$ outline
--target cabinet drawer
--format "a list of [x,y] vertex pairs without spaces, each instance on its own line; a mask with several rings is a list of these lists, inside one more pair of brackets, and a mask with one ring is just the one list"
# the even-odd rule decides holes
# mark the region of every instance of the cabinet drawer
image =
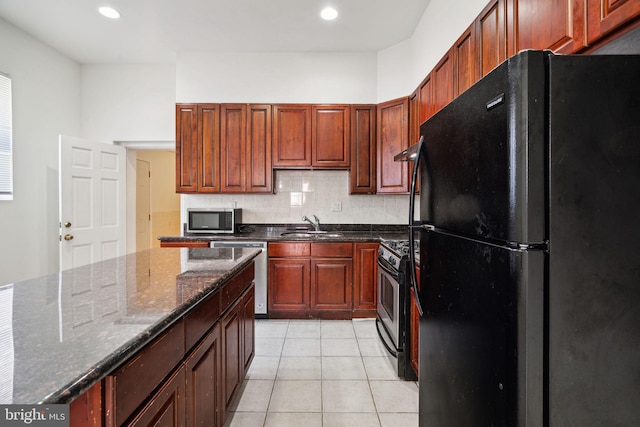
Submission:
[[224,285],[221,290],[222,293],[221,298],[221,312],[226,311],[233,303],[237,298],[241,296],[245,289],[250,285],[254,278],[254,262],[248,267],[246,268],[232,280]]
[[338,243],[311,243],[311,257],[322,257],[327,258],[331,257],[340,258],[352,258],[353,244],[345,242]]
[[221,293],[219,289],[209,296],[203,301],[199,302],[197,306],[185,316],[185,327],[186,349],[190,349],[215,323],[219,319],[221,312],[220,307]]
[[274,242],[268,244],[268,257],[306,257],[310,256],[310,242]]
[[111,406],[111,410],[115,419],[115,425],[120,425],[128,419],[162,381],[181,361],[185,353],[185,346],[184,323],[182,319],[148,345],[128,363],[117,371],[114,375],[107,377],[107,407]]

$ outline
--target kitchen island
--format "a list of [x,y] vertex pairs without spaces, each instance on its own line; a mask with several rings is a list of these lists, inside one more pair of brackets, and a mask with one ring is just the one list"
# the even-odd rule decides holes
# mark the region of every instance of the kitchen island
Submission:
[[[219,324],[231,325],[236,337],[230,344],[243,346],[232,350],[241,353],[238,372],[227,373],[242,378],[253,355],[253,260],[260,252],[252,249],[237,253],[232,259],[220,252],[226,249],[163,248],[140,252],[18,283],[0,286],[0,303],[8,309],[0,313],[1,343],[2,385],[3,393],[1,403],[27,404],[48,403],[71,403],[72,425],[81,425],[73,421],[74,403],[89,392],[100,401],[99,408],[89,408],[92,413],[101,412],[90,425],[117,425],[139,418],[138,413],[153,403],[153,394],[188,365],[190,358],[215,329],[220,337]],[[223,352],[217,351],[216,365],[234,366],[222,362]],[[223,407],[215,417],[221,422],[224,412],[223,396],[219,397]],[[242,310],[245,305],[250,307],[250,320]],[[129,383],[134,384],[131,391],[122,387]],[[230,396],[235,390],[222,390]]]

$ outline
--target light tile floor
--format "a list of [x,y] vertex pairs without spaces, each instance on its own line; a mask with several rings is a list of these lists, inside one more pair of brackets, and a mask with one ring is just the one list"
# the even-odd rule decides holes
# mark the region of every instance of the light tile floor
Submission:
[[378,338],[373,319],[355,319],[351,321],[327,320],[260,320],[256,321],[256,353],[246,379],[233,403],[226,427],[409,427],[418,426],[418,388],[416,383],[399,380],[393,369],[390,358]]

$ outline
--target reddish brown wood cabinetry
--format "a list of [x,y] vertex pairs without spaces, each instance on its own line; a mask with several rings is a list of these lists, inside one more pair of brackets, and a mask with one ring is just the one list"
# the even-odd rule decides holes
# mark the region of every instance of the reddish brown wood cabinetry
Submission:
[[474,28],[472,24],[455,43],[453,49],[453,70],[454,82],[453,92],[456,97],[463,92],[476,82],[477,78],[476,71],[476,44]]
[[349,178],[350,182],[350,194],[375,194],[376,190],[376,105],[351,105],[351,138],[350,142],[351,156],[351,165]]
[[348,168],[350,164],[350,106],[346,105],[312,105],[312,139],[311,143],[312,151],[312,161],[311,165],[314,167],[335,168]]
[[293,104],[289,105],[273,105],[273,167],[303,168],[311,166],[311,109],[309,105],[297,105]]
[[[410,299],[411,299],[410,310],[410,329],[409,333],[410,343],[410,363],[417,376],[419,373],[419,335],[420,317],[415,298],[413,292],[411,292]],[[420,281],[420,268],[416,267],[416,276]],[[419,284],[417,289],[420,289]]]
[[230,193],[269,193],[273,191],[273,175],[271,161],[271,105],[221,104],[221,139],[220,147],[221,159],[220,163],[221,173],[221,192]]
[[378,243],[354,243],[353,260],[354,269],[353,290],[353,317],[376,317],[377,292],[376,286],[377,280],[377,265]]
[[450,49],[435,67],[432,73],[433,85],[433,114],[434,114],[448,104],[454,97],[454,78],[453,49]]
[[[107,376],[101,384],[104,391],[104,425],[111,427],[127,425],[144,426],[202,426],[222,427],[225,420],[227,405],[233,398],[245,376],[254,354],[254,289],[253,284],[254,270],[251,264],[216,291],[205,298],[190,311],[113,373]],[[76,418],[83,420],[94,411],[85,411],[95,405],[95,394],[101,391],[94,387],[91,394],[71,406]],[[74,420],[73,425],[103,425],[99,423],[83,424]]]
[[508,49],[507,56],[511,56],[524,49],[550,49],[559,53],[573,53],[585,47],[584,27],[585,13],[583,0],[548,0],[544,1],[530,0],[507,0],[508,39]]
[[475,21],[476,41],[476,56],[477,60],[476,79],[483,77],[506,59],[507,55],[507,36],[506,13],[505,0],[491,0]]
[[268,265],[269,273],[269,315],[274,318],[301,318],[318,317],[351,319],[352,304],[353,272],[352,255],[353,243],[271,242],[268,249],[269,257]]
[[220,144],[219,121],[220,117],[219,110],[219,104],[176,104],[176,191],[184,193],[201,192],[218,192],[220,188],[220,163],[219,154]]
[[591,44],[627,23],[640,15],[640,1],[636,0],[586,0],[587,10],[587,42]]
[[164,240],[160,242],[160,247],[185,247],[200,248],[204,248],[209,247],[209,241],[204,241],[182,240],[175,240],[167,241],[169,240]]
[[196,348],[185,362],[186,388],[185,392],[186,416],[186,426],[193,427],[207,425],[214,427],[222,427],[224,416],[222,394],[222,342],[220,332],[220,326],[216,325]]
[[408,137],[409,101],[408,96],[383,103],[377,106],[377,193],[409,193],[409,177],[407,162],[395,162],[393,157],[408,147]]

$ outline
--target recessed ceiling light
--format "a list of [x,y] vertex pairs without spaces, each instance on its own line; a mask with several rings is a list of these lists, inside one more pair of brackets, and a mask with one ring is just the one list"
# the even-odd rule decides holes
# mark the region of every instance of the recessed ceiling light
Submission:
[[122,15],[116,10],[111,7],[107,6],[103,6],[98,9],[99,13],[108,18],[113,19],[119,19]]
[[321,12],[321,17],[326,20],[333,20],[337,18],[338,14],[337,10],[331,7],[325,7]]

